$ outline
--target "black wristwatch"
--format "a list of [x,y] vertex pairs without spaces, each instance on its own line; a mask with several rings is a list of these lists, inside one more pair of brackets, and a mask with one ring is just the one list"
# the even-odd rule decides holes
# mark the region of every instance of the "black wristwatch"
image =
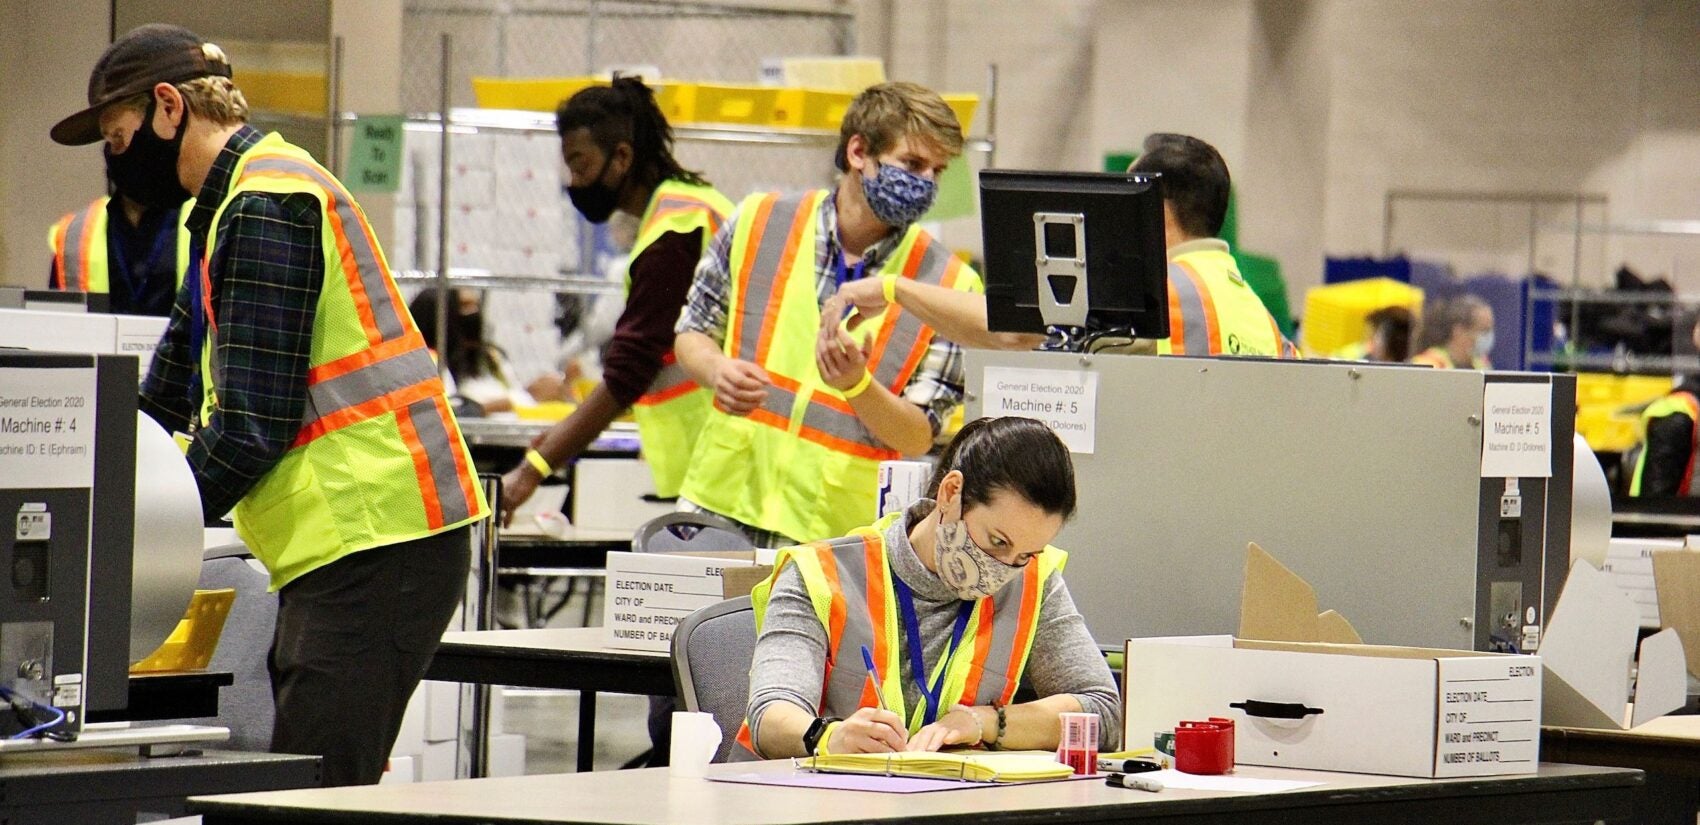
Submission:
[[806,756],[816,754],[819,741],[831,723],[841,721],[840,719],[828,717],[816,717],[802,736],[802,742]]

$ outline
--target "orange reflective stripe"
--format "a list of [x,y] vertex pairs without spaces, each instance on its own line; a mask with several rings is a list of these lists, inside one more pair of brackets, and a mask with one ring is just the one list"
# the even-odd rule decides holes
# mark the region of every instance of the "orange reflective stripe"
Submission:
[[974,699],[978,694],[987,660],[993,646],[995,605],[994,600],[982,599],[979,608],[979,619],[976,625],[974,655],[971,666],[965,680],[961,696],[963,704],[974,704]]
[[676,384],[660,391],[645,394],[633,403],[647,406],[658,405],[685,395],[699,387],[693,382]]
[[73,220],[73,216],[67,216],[53,226],[54,239],[54,253],[55,269],[53,287],[62,290],[66,288],[66,258],[65,253],[67,237],[70,224]]
[[308,379],[311,384],[330,380],[414,349],[424,349],[428,346],[421,333],[416,328],[402,337],[379,343],[366,349],[312,368],[308,371]]
[[1208,353],[1194,353],[1216,355],[1223,351],[1220,330],[1220,323],[1212,294],[1203,280],[1192,266],[1183,262],[1175,261],[1192,283],[1197,292],[1203,310],[1202,315],[1205,325]]
[[816,551],[831,592],[831,605],[829,611],[829,621],[826,629],[829,641],[822,680],[821,705],[825,700],[827,687],[834,667],[839,644],[842,639],[847,618],[847,608],[840,584],[836,557],[821,542],[811,545]]
[[1187,327],[1185,313],[1182,307],[1180,295],[1175,289],[1170,289],[1168,293],[1170,326],[1168,342],[1171,354],[1178,355],[1188,354],[1185,342],[1185,335]]
[[1041,585],[1036,564],[1029,562],[1023,577],[1023,588],[1014,639],[1008,661],[1004,668],[1005,685],[1001,695],[1001,703],[1006,704],[1012,700],[1017,689],[1020,675],[1035,627]]
[[342,409],[321,417],[300,430],[292,447],[302,446],[328,433],[402,408],[435,395],[442,395],[444,391],[440,377],[432,377],[374,399]]
[[[97,222],[89,212],[85,212],[82,220],[83,224],[77,240],[77,247],[80,253],[80,258],[77,275],[80,290],[85,292],[89,291],[91,283],[91,262],[94,251],[95,235],[94,227]],[[89,209],[94,210],[99,203],[98,199]]]
[[430,459],[425,450],[409,411],[405,405],[395,411],[400,435],[412,458],[426,516],[428,526],[432,529],[437,529],[444,523],[441,505],[436,494],[436,486],[431,474]]
[[748,297],[754,265],[768,221],[768,217],[778,199],[778,194],[769,194],[756,203],[756,213],[752,221],[749,236],[745,241],[744,259],[733,271],[741,274],[737,292],[737,302],[738,312],[731,313],[726,341],[734,347],[734,352],[743,358],[743,353],[738,348],[743,341],[743,317],[748,308]]
[[759,365],[767,364],[767,354],[772,343],[772,332],[779,315],[779,308],[783,305],[785,293],[799,249],[801,240],[809,224],[818,218],[818,204],[811,198],[807,198],[798,210],[787,235],[785,244],[777,269],[774,274],[769,301],[764,313],[763,322],[754,362]]
[[[877,539],[871,541],[867,535],[863,536],[863,549],[865,561],[866,595],[872,642],[870,646],[874,662],[885,663],[889,652],[887,644],[887,613],[886,594],[889,584],[885,579],[883,539]],[[883,686],[876,686],[871,677],[864,680],[861,707],[879,707],[882,703],[877,691]]]

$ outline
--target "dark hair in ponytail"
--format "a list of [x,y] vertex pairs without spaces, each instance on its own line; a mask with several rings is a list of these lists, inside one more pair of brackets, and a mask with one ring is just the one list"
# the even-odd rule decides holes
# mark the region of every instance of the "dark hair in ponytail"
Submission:
[[589,128],[593,139],[604,153],[611,153],[620,142],[632,145],[634,159],[631,174],[635,182],[650,189],[669,179],[677,179],[691,184],[706,185],[706,181],[696,172],[683,168],[672,155],[673,139],[672,130],[656,102],[653,91],[638,77],[616,75],[610,85],[585,88],[561,103],[556,112],[558,133],[563,139],[573,130]]
[[928,490],[928,497],[936,499],[943,479],[953,469],[963,473],[963,510],[988,503],[998,490],[1007,490],[1020,496],[1049,514],[1071,518],[1077,505],[1073,468],[1068,449],[1048,427],[1034,419],[1009,416],[979,419],[966,424],[951,441],[938,460]]

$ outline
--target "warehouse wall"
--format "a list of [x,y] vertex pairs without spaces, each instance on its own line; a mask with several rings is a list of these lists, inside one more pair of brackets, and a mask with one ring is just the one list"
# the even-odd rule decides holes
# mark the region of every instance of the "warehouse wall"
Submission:
[[[1092,169],[1104,152],[1131,149],[1150,130],[1183,131],[1205,137],[1224,151],[1239,190],[1242,244],[1281,259],[1295,300],[1321,277],[1323,254],[1380,254],[1384,196],[1390,188],[1601,193],[1610,198],[1610,220],[1700,217],[1700,8],[1690,0],[1600,3],[1583,0],[1389,0],[1041,0],[1025,3],[944,1],[894,7],[891,73],[950,88],[976,88],[987,61],[1003,66],[999,165]],[[1451,251],[1480,266],[1524,267],[1529,243],[1528,210],[1445,207],[1401,209],[1394,243],[1414,251]],[[1687,288],[1700,289],[1700,240],[1590,238],[1585,245],[1585,276],[1594,277],[1626,259],[1655,274],[1676,264],[1691,275]],[[1568,277],[1572,248],[1568,230],[1544,230],[1537,245],[1537,265]],[[1573,208],[1544,210],[1541,223],[1573,221]],[[863,2],[863,16],[883,14],[885,3]]]
[[52,3],[0,0],[0,84],[10,92],[10,102],[0,122],[0,266],[0,283],[43,287],[47,281],[48,259],[45,237],[48,226],[58,217],[104,191],[102,164],[98,148],[65,148],[50,141],[48,131],[60,119],[86,104],[88,71],[109,41],[110,3],[105,0],[56,0]]

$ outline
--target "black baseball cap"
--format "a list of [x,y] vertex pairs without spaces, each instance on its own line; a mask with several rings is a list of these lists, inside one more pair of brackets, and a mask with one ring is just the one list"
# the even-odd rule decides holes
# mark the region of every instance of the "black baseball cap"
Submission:
[[50,134],[53,140],[63,145],[84,145],[100,141],[99,117],[101,109],[110,104],[148,91],[161,82],[174,84],[208,76],[231,77],[231,68],[223,51],[186,28],[164,24],[148,24],[131,30],[108,47],[97,62],[89,80],[88,107],[66,118],[53,127]]

